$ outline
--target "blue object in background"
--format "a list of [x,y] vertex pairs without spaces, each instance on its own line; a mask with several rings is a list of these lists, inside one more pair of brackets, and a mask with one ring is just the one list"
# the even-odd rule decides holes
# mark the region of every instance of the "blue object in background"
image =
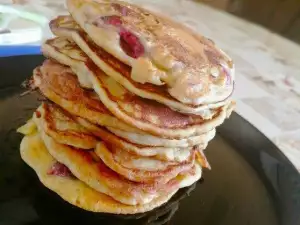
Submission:
[[21,55],[36,55],[41,54],[40,46],[38,45],[0,45],[0,57],[18,56]]

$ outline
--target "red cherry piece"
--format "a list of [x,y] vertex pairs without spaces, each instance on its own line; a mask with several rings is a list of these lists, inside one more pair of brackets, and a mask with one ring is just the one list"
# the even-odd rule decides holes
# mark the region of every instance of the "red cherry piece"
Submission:
[[58,162],[57,162],[55,163],[54,163],[48,172],[48,175],[55,175],[63,177],[73,177],[73,174],[71,172],[65,165]]
[[137,58],[144,54],[144,48],[140,41],[138,37],[132,33],[126,30],[122,30],[120,33],[120,45],[125,53],[131,57],[133,58]]
[[122,25],[122,21],[120,17],[115,15],[111,16],[108,16],[102,17],[103,22],[106,24],[112,25],[118,27],[120,27]]
[[40,118],[41,116],[41,115],[40,111],[36,110],[35,113],[37,118]]

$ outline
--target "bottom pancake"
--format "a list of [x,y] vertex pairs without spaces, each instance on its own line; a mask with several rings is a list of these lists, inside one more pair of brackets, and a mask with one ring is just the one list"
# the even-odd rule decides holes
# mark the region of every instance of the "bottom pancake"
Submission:
[[157,207],[168,201],[176,191],[159,197],[153,200],[148,204],[132,206],[123,204],[104,194],[98,192],[92,189],[78,179],[67,177],[62,177],[48,174],[49,168],[57,161],[49,154],[40,137],[36,132],[32,134],[24,137],[21,144],[20,150],[22,159],[36,172],[41,182],[48,188],[55,192],[68,202],[76,206],[89,211],[98,212],[102,212],[118,214],[134,214],[149,211],[156,207]]
[[[49,153],[59,162],[65,165],[72,173],[76,177],[92,188],[113,198],[118,201],[128,205],[140,205],[149,203],[156,198],[162,195],[170,193],[184,187],[191,185],[201,177],[201,166],[197,163],[188,171],[181,173],[175,178],[166,183],[157,183],[149,184],[132,182],[126,179],[107,167],[97,155],[93,154],[89,151],[89,152],[69,146],[60,144],[46,134],[45,131],[38,126],[39,133]],[[36,129],[33,129],[32,126],[24,125],[18,131],[26,135],[36,132]]]
[[72,174],[92,188],[100,192],[110,196],[116,200],[125,204],[132,205],[146,204],[163,194],[167,194],[186,186],[191,185],[201,177],[201,166],[195,163],[194,167],[190,170],[182,173],[165,184],[163,183],[158,183],[148,184],[133,182],[126,179],[105,165],[101,159],[97,157],[93,157],[90,153],[64,145],[58,143],[41,131],[41,136],[50,154],[59,162],[67,166],[71,170]]

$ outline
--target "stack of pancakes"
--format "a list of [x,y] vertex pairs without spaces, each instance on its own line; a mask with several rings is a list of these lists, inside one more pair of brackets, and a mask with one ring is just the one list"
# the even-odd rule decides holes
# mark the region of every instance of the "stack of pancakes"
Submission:
[[46,41],[42,47],[43,54],[48,58],[43,64],[35,69],[31,81],[31,87],[37,88],[46,99],[36,111],[28,122],[18,130],[25,135],[21,144],[21,155],[24,161],[35,170],[42,183],[72,204],[90,211],[129,214],[148,211],[166,202],[181,188],[191,185],[200,179],[203,167],[210,167],[202,151],[215,134],[215,128],[222,123],[230,114],[234,105],[230,98],[234,88],[233,65],[231,59],[215,46],[213,42],[168,19],[130,4],[116,1],[86,0],[67,0],[67,6],[71,15],[59,17],[50,22],[50,28],[57,37]]

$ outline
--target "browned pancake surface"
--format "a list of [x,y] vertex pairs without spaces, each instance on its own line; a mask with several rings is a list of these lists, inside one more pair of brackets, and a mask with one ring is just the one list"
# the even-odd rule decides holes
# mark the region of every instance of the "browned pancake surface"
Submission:
[[99,99],[97,94],[95,92],[81,88],[77,78],[69,68],[50,60],[46,60],[43,65],[35,69],[33,77],[34,85],[39,88],[43,95],[44,95],[50,100],[54,102],[70,113],[74,115],[82,117],[92,122],[103,126],[118,127],[119,129],[139,131],[116,118],[108,111]]
[[[158,136],[177,138],[186,137],[208,132],[221,123],[225,118],[226,107],[213,119],[209,121],[205,121],[199,116],[182,114],[172,110],[168,107],[152,100],[143,99],[131,93],[124,88],[110,77],[106,75],[99,69],[91,75],[93,85],[98,97],[92,92],[84,89],[80,86],[76,76],[72,72],[69,68],[49,60],[46,60],[43,65],[37,69],[34,76],[35,84],[41,91],[44,95],[71,113],[80,116],[100,125],[108,124],[108,126],[126,127],[128,124],[139,129],[146,131]],[[127,124],[118,123],[123,121]],[[112,113],[116,118],[111,115]]]
[[43,103],[35,112],[33,118],[39,127],[45,131],[48,135],[52,137],[57,141],[63,144],[67,144],[72,146],[81,148],[86,149],[90,149],[95,148],[98,141],[96,137],[90,132],[82,126],[72,119],[71,115],[70,115],[65,111],[58,106],[54,104],[48,103]]
[[94,89],[103,103],[116,117],[133,126],[158,136],[177,138],[192,136],[205,133],[213,129],[222,123],[226,117],[227,105],[220,109],[219,108],[219,113],[210,120],[203,120],[201,116],[183,114],[175,111],[164,105],[151,100],[144,99],[138,96],[133,94],[119,84],[112,78],[103,73],[103,71],[99,70],[91,75]]
[[105,107],[99,100],[95,99],[96,97],[93,92],[88,91],[81,88],[78,82],[77,78],[69,68],[62,65],[49,60],[46,60],[40,68],[39,66],[40,73],[35,74],[40,77],[39,81],[37,82],[37,86],[46,93],[48,89],[51,90],[63,98],[74,102],[78,102],[85,105],[90,109],[98,112],[105,113],[110,113]]
[[[182,173],[191,169],[194,163],[195,155],[195,151],[193,151],[189,158],[185,161],[180,163],[168,162],[161,162],[153,158],[137,156],[132,154],[130,154],[123,150],[109,145],[106,143],[99,143],[96,148],[95,152],[104,162],[108,167],[130,180],[143,183],[166,183],[170,180],[175,177],[180,173]],[[140,165],[141,161],[146,165]]]

